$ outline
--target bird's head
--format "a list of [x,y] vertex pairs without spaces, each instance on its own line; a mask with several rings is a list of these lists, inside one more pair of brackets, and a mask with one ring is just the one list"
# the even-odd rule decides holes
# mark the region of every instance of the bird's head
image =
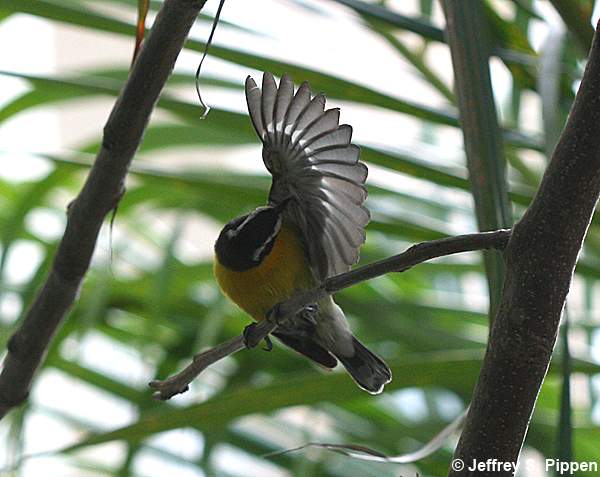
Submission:
[[265,206],[256,209],[249,214],[234,219],[224,226],[215,244],[215,252],[220,263],[227,268],[234,271],[243,271],[258,266],[271,251],[281,227],[281,207]]

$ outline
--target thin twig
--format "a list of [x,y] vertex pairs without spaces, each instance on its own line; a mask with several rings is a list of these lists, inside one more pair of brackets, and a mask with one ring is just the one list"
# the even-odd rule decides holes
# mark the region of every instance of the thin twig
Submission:
[[[403,272],[420,263],[435,258],[468,251],[487,249],[504,249],[510,237],[511,230],[498,230],[496,231],[470,234],[430,241],[414,245],[402,253],[385,259],[327,279],[323,284],[310,290],[296,294],[291,299],[276,306],[276,317],[259,322],[252,330],[252,341],[257,344],[277,328],[277,324],[292,319],[301,309],[318,301],[328,295],[370,279],[392,272]],[[240,335],[195,356],[191,364],[179,373],[164,380],[151,381],[150,386],[155,389],[154,398],[166,401],[177,394],[187,391],[189,384],[210,365],[246,347],[245,336]]]
[[9,341],[8,349],[0,376],[0,419],[12,408],[22,403],[27,397],[34,374],[40,365],[53,336],[77,297],[81,284],[89,266],[99,232],[106,215],[115,208],[124,192],[124,182],[129,166],[138,147],[155,103],[169,76],[190,29],[206,0],[166,0],[163,5],[132,69],[129,77],[105,125],[102,145],[95,162],[79,195],[68,208],[68,222],[48,277],[25,316],[22,324]]
[[458,431],[462,426],[467,413],[468,407],[449,424],[424,445],[414,451],[403,454],[390,456],[381,452],[363,445],[311,442],[294,448],[271,452],[262,456],[264,458],[271,458],[313,447],[320,448],[332,451],[354,459],[372,462],[404,464],[417,462],[429,456],[438,451],[451,435]]

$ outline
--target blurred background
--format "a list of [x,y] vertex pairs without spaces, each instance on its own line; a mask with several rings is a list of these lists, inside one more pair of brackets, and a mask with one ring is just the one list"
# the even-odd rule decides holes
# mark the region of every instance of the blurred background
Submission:
[[[344,372],[325,373],[287,349],[243,351],[214,365],[192,384],[190,391],[165,403],[153,401],[147,382],[179,371],[196,352],[240,333],[250,319],[221,295],[212,278],[212,245],[223,223],[266,202],[270,180],[261,161],[260,148],[246,113],[242,87],[248,73],[259,79],[264,70],[289,73],[297,84],[308,79],[314,92],[326,92],[329,107],[341,106],[341,121],[352,124],[370,171],[368,206],[373,214],[360,262],[364,264],[400,252],[414,243],[477,230],[457,113],[450,54],[443,35],[444,17],[438,2],[430,0],[366,2],[355,0],[227,0],[201,79],[202,93],[213,110],[202,121],[193,79],[218,2],[209,0],[156,110],[134,163],[111,231],[106,223],[79,299],[57,336],[35,381],[29,401],[0,422],[0,475],[57,477],[352,476],[445,475],[458,435],[451,436],[434,455],[411,465],[367,463],[315,448],[268,458],[262,455],[312,441],[363,444],[390,455],[415,451],[456,418],[468,405],[487,339],[489,294],[480,254],[471,253],[435,260],[402,274],[383,277],[337,294],[359,338],[391,364],[395,380],[376,398],[358,389]],[[81,186],[98,147],[104,122],[128,73],[134,42],[137,0],[2,0],[0,9],[0,341],[3,348],[44,279],[65,223],[65,209]],[[595,1],[490,0],[483,3],[493,55],[490,64],[494,98],[502,126],[514,220],[519,218],[532,197],[574,97],[593,30]],[[594,218],[568,300],[569,332],[562,333],[525,442],[519,476],[546,476],[544,458],[600,462],[598,287],[600,275],[600,225]],[[162,2],[151,0],[148,26]]]

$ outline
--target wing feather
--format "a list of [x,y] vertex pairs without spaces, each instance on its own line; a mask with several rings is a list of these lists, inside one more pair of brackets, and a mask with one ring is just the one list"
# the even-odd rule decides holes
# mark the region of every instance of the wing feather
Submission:
[[326,132],[313,138],[312,141],[308,142],[305,146],[309,151],[314,152],[320,151],[321,149],[325,149],[346,146],[350,144],[352,133],[352,128],[348,125],[341,125],[335,130]]
[[320,182],[321,182],[320,186],[324,189],[332,192],[337,195],[346,197],[353,202],[353,204],[360,206],[365,202],[367,195],[366,188],[361,184],[349,184],[342,179],[334,177],[323,177]]
[[300,136],[298,141],[299,145],[306,143],[324,134],[333,132],[338,126],[340,112],[338,108],[333,109],[329,109],[319,116],[303,129],[302,135]]
[[265,131],[262,119],[262,108],[261,106],[262,94],[255,81],[249,76],[246,79],[245,89],[248,108],[253,125],[261,141],[264,141],[265,137]]
[[357,164],[361,150],[356,145],[351,144],[347,146],[336,146],[332,148],[322,148],[312,154],[311,158],[313,163],[328,162],[332,162],[352,164]]
[[304,82],[299,88],[293,98],[285,115],[284,124],[284,131],[286,135],[291,135],[292,130],[297,119],[300,114],[309,103],[311,98],[310,88],[307,82]]
[[281,145],[282,143],[284,135],[285,123],[284,123],[286,114],[294,97],[294,86],[292,80],[288,75],[284,75],[281,79],[276,98],[274,109],[275,130],[276,142]]
[[304,108],[300,113],[293,126],[292,125],[291,137],[292,143],[296,143],[300,137],[304,135],[306,127],[320,118],[323,113],[325,105],[325,96],[321,94],[314,97]]
[[294,86],[289,76],[284,75],[278,85],[271,73],[264,73],[261,90],[252,78],[246,80],[246,93],[249,112],[254,126],[263,144],[263,159],[267,168],[274,177],[268,201],[274,205],[284,203],[284,220],[296,226],[300,232],[314,277],[318,281],[346,271],[358,261],[360,248],[365,240],[365,228],[371,217],[364,204],[367,194],[364,184],[367,176],[367,167],[359,161],[360,153],[359,147],[351,143],[352,129],[349,125],[339,125],[339,108],[325,110],[326,99],[322,93],[312,97],[308,83],[304,82],[294,93]]
[[270,142],[273,142],[275,136],[274,121],[274,108],[278,89],[277,88],[277,84],[272,74],[268,73],[263,74],[262,93],[262,101],[261,105],[262,121]]

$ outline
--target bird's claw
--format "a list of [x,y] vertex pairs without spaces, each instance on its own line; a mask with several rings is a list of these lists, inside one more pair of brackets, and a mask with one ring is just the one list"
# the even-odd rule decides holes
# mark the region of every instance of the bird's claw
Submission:
[[302,318],[304,320],[308,322],[312,325],[316,325],[316,315],[318,311],[318,306],[315,304],[310,304],[308,305],[307,305],[301,310],[299,314]]
[[265,347],[263,348],[261,348],[265,351],[269,352],[273,349],[273,345],[271,340],[267,334],[264,339],[265,343]]
[[[309,322],[314,325],[316,324],[316,315],[318,311],[318,304],[307,304],[296,314],[304,320]],[[281,318],[281,312],[280,305],[276,304],[267,312],[266,316],[267,320],[272,322],[279,326],[283,325]]]

